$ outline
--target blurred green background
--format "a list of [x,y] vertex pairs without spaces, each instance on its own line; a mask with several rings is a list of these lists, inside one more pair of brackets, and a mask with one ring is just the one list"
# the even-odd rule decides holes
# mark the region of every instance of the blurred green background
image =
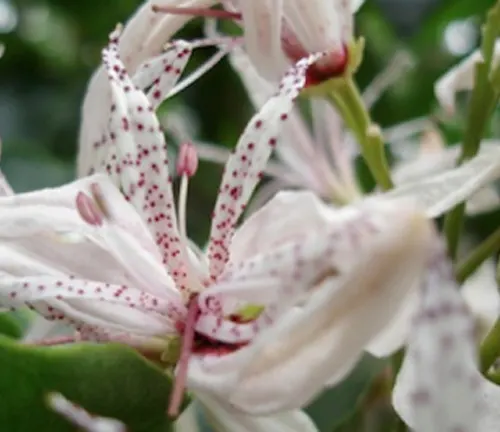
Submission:
[[[108,33],[118,21],[125,21],[141,2],[134,0],[91,0],[81,1],[59,0],[0,0],[0,34],[5,50],[0,69],[0,136],[2,140],[2,167],[17,192],[61,184],[73,177],[81,104],[88,79],[100,60],[100,50],[106,42]],[[367,39],[365,60],[357,76],[362,88],[386,65],[397,50],[407,49],[415,58],[415,68],[407,73],[378,101],[373,110],[374,119],[385,126],[423,115],[434,109],[433,83],[438,76],[476,46],[479,38],[479,24],[493,0],[369,0],[357,16],[357,31]],[[225,60],[198,82],[166,105],[162,110],[185,106],[192,113],[197,124],[196,137],[227,146],[232,146],[252,113],[244,90]],[[213,205],[221,168],[204,162],[191,186],[189,228],[194,239],[201,240],[206,232],[205,214]],[[201,36],[200,21],[195,20],[183,32],[182,37]],[[460,124],[458,117],[447,130],[450,140],[454,139]],[[196,65],[209,55],[209,51],[196,53],[191,65]]]

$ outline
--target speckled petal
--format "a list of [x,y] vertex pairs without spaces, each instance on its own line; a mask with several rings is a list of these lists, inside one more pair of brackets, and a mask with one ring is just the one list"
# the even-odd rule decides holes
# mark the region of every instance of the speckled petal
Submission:
[[258,182],[272,151],[276,147],[280,131],[293,107],[293,103],[305,83],[305,76],[308,66],[321,56],[316,55],[300,61],[287,72],[280,85],[278,93],[268,101],[249,123],[236,146],[234,154],[230,157],[226,165],[217,200],[214,209],[208,249],[211,277],[215,278],[220,274],[229,258],[228,246],[233,234],[234,228],[250,196]]
[[186,275],[185,265],[187,253],[185,246],[180,240],[168,162],[168,158],[165,140],[160,128],[159,123],[145,94],[134,86],[118,56],[116,46],[112,41],[104,54],[106,69],[108,71],[114,104],[111,131],[116,141],[116,159],[109,161],[110,171],[118,173],[119,181],[124,195],[134,206],[142,216],[154,237],[156,243],[162,254],[163,262],[168,268],[171,275],[182,289]]

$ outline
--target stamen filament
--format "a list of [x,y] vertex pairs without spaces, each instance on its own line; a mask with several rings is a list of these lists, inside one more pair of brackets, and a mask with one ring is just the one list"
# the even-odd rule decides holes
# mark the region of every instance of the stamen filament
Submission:
[[242,14],[218,9],[200,8],[182,7],[174,6],[152,5],[153,12],[158,12],[177,15],[189,15],[203,17],[207,18],[211,17],[212,18],[227,19],[240,20]]
[[181,352],[179,360],[173,389],[172,391],[167,413],[171,417],[178,416],[186,383],[189,362],[189,358],[192,352],[194,340],[195,329],[195,325],[199,310],[197,299],[197,295],[190,300],[184,330],[182,337],[182,343]]
[[181,237],[183,244],[187,244],[186,214],[187,200],[188,191],[189,177],[186,173],[181,176],[181,181],[179,194],[178,217],[179,225],[179,229]]

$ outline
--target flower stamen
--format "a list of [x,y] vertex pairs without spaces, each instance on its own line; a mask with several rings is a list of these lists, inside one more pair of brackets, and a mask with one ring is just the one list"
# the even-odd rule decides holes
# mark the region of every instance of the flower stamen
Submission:
[[193,350],[195,331],[195,325],[199,314],[199,310],[197,296],[193,296],[190,301],[182,335],[182,346],[173,388],[167,412],[170,417],[175,417],[179,414],[179,410],[182,402],[183,393],[186,386],[186,381],[188,370],[189,358]]
[[198,158],[195,146],[189,142],[185,142],[180,145],[179,156],[177,162],[177,172],[181,177],[181,181],[179,195],[178,215],[179,227],[182,240],[186,245],[187,242],[186,217],[187,198],[188,192],[189,178],[195,174],[198,166]]

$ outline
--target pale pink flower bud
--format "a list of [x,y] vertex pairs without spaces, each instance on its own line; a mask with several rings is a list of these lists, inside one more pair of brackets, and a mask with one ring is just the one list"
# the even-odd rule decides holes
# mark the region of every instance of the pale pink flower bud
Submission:
[[183,142],[180,147],[177,163],[177,172],[179,176],[185,175],[189,177],[193,176],[197,170],[198,164],[198,157],[196,149],[194,145],[190,142]]

